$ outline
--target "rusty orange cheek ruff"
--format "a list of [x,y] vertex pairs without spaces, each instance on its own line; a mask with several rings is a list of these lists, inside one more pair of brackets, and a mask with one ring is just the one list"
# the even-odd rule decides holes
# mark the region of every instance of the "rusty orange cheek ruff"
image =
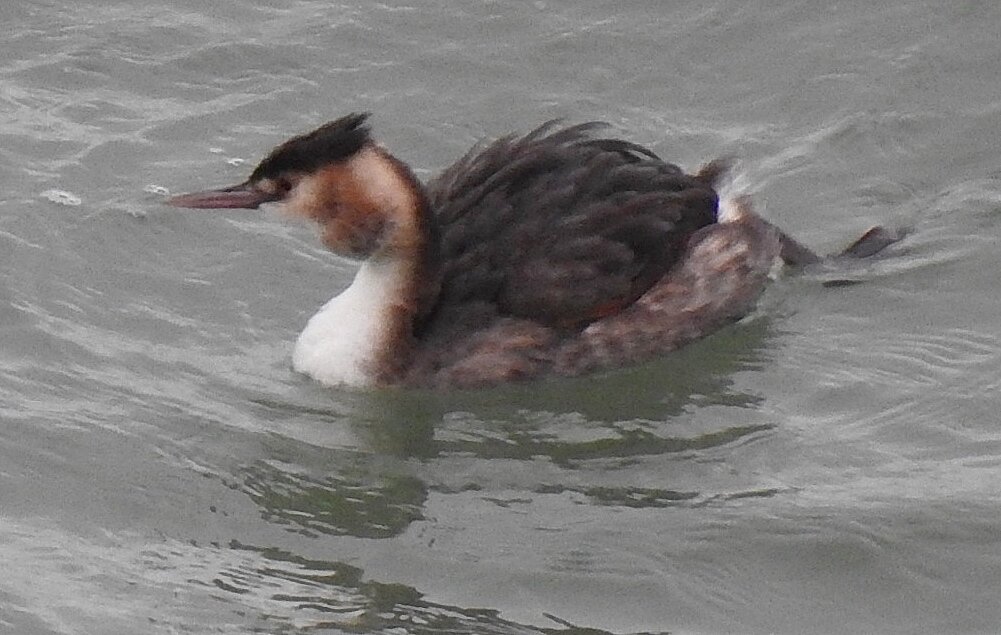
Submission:
[[285,206],[290,212],[317,222],[321,227],[321,236],[325,245],[335,252],[354,257],[370,256],[381,250],[402,251],[419,246],[422,242],[418,227],[420,221],[418,217],[424,206],[416,181],[399,174],[397,164],[381,149],[370,147],[360,151],[348,161],[324,167],[299,179]]
[[363,257],[374,253],[383,241],[383,235],[387,222],[385,211],[381,209],[372,195],[356,177],[353,169],[346,165],[336,165],[323,168],[314,174],[302,178],[284,207],[291,213],[304,217],[321,225],[321,239],[328,248],[335,252],[354,257]]

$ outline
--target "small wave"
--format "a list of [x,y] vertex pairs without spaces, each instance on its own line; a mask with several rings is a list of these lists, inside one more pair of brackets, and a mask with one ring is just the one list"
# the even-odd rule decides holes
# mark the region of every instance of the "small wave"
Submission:
[[65,190],[53,189],[49,189],[40,193],[41,197],[51,202],[62,205],[74,207],[82,205],[82,199],[74,194]]

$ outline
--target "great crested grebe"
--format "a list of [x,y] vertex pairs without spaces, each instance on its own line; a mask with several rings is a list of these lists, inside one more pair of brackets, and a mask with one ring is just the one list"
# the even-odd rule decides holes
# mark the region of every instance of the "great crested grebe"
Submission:
[[[364,260],[351,285],[311,317],[293,352],[293,368],[329,385],[481,386],[550,375],[570,376],[647,360],[704,336],[744,316],[752,308],[777,260],[799,265],[817,260],[817,256],[753,213],[746,198],[725,202],[721,209],[715,187],[726,165],[713,161],[691,176],[637,144],[594,135],[603,124],[591,123],[560,128],[552,121],[523,136],[508,136],[470,152],[424,187],[406,165],[371,139],[366,114],[351,114],[277,146],[240,185],[174,197],[167,203],[183,208],[251,208],[278,201],[293,213],[318,222],[324,244],[336,253]],[[890,242],[870,233],[847,250],[873,251]]]

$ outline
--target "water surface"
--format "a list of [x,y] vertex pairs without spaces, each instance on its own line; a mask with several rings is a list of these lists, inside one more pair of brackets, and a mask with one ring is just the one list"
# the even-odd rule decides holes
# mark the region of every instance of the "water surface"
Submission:
[[[21,634],[164,633],[570,633],[576,627],[615,632],[994,632],[1000,622],[1001,538],[1000,325],[1001,131],[1001,9],[988,2],[841,2],[600,2],[340,4],[302,0],[133,2],[28,0],[4,4],[0,90],[0,555],[0,631]],[[664,360],[591,378],[467,393],[353,392],[321,388],[289,370],[291,343],[311,312],[350,281],[355,265],[324,252],[310,230],[275,213],[183,211],[161,205],[166,194],[237,182],[276,142],[356,109],[371,111],[377,136],[426,178],[481,139],[530,128],[548,118],[609,121],[618,133],[690,168],[727,153],[741,158],[739,182],[766,216],[819,251],[834,251],[873,224],[907,228],[909,238],[871,261],[830,265],[776,280],[751,318]]]

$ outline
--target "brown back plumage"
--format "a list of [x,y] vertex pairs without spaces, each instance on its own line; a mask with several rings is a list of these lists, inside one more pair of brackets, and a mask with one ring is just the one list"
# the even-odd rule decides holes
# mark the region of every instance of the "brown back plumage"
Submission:
[[505,137],[471,152],[427,185],[428,195],[440,236],[441,290],[438,305],[454,314],[451,321],[458,328],[474,328],[478,323],[504,316],[529,319],[548,326],[572,330],[622,310],[651,287],[677,261],[691,233],[715,221],[718,202],[712,183],[717,175],[689,176],[643,147],[624,141],[597,137],[594,133],[603,126],[595,122],[560,129],[551,121],[523,137]]

